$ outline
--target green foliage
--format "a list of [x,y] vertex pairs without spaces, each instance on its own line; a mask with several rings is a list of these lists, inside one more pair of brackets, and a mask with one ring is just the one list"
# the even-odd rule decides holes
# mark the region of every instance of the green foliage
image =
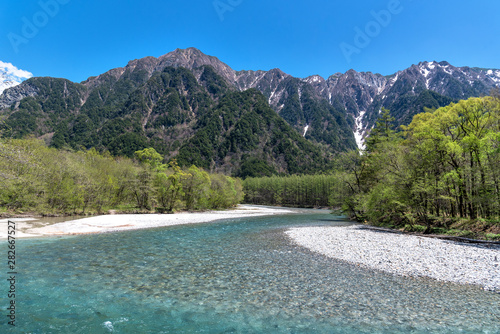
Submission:
[[120,135],[111,141],[108,146],[110,153],[114,155],[132,157],[135,152],[148,146],[148,140],[139,134],[135,133],[128,132]]
[[19,104],[19,110],[24,110],[30,113],[34,113],[39,112],[42,110],[41,106],[37,103],[36,99],[32,97],[27,97],[23,99],[22,99]]
[[404,226],[404,231],[409,232],[417,232],[422,233],[426,231],[427,229],[427,227],[422,225],[410,225],[408,224]]
[[429,232],[447,217],[460,217],[475,220],[482,218],[498,218],[500,214],[500,135],[500,99],[489,97],[473,98],[415,116],[409,126],[403,127],[404,133],[397,135],[390,127],[390,114],[385,111],[367,142],[367,151],[357,162],[354,174],[357,183],[347,200],[350,204],[350,212],[359,219],[366,219],[376,223],[389,223],[402,226],[408,225],[413,229],[418,225],[426,226],[425,232]]
[[155,184],[157,195],[158,200],[162,207],[168,212],[172,212],[176,209],[180,207],[181,203],[180,203],[182,196],[185,196],[184,190],[183,177],[184,179],[187,175],[177,164],[174,160],[170,164],[171,169],[168,173],[160,172],[156,175]]
[[264,160],[257,158],[248,158],[241,164],[241,168],[238,176],[244,179],[248,177],[268,177],[276,174],[276,170],[271,166]]
[[165,168],[165,165],[162,164],[163,158],[154,148],[146,148],[144,149],[139,151],[135,151],[134,156],[139,162],[147,164],[154,170],[161,170]]
[[200,81],[206,88],[209,93],[214,96],[221,96],[226,93],[229,87],[224,79],[217,74],[213,67],[206,65],[202,67],[203,71],[200,77]]
[[186,104],[187,100],[181,98],[177,92],[172,88],[168,88],[164,95],[158,102],[153,109],[153,114],[158,114],[158,116],[153,123],[154,128],[163,127],[171,127],[186,122],[189,118],[188,110],[186,112]]
[[330,196],[338,192],[342,186],[340,174],[328,175],[318,175],[296,175],[284,177],[278,176],[255,178],[246,178],[243,182],[246,203],[266,205],[279,205],[301,207],[317,207],[338,206]]
[[[182,177],[183,189],[184,194],[183,199],[187,210],[201,210],[205,209],[209,207],[209,203],[211,180],[210,175],[205,171],[200,169],[193,165],[187,171]],[[232,202],[230,206],[234,205]]]
[[4,163],[0,166],[1,176],[6,185],[6,191],[2,193],[1,206],[13,210],[32,210],[38,212],[85,212],[89,210],[100,212],[103,208],[121,200],[120,185],[124,183],[124,171],[131,169],[130,162],[123,160],[116,161],[108,156],[102,156],[94,150],[75,153],[46,148],[41,141],[31,139],[2,142],[1,149],[5,158]]
[[211,177],[210,189],[209,190],[208,207],[215,209],[221,209],[233,206],[238,203],[242,201],[244,197],[243,188],[240,180],[236,179],[220,174],[213,174]]
[[22,138],[27,135],[35,133],[37,129],[36,119],[33,116],[29,111],[20,110],[13,113],[7,118],[6,123],[2,125],[3,131],[5,137],[18,138]]
[[366,147],[367,151],[371,151],[379,144],[384,141],[390,140],[392,135],[394,134],[394,127],[393,123],[395,118],[390,115],[390,111],[385,108],[381,108],[381,114],[370,134],[366,141]]
[[486,238],[493,241],[497,241],[500,240],[500,234],[491,233],[487,233],[486,236]]
[[174,161],[168,167],[162,164],[163,157],[152,148],[136,151],[137,162],[127,158],[112,158],[109,153],[101,154],[95,149],[75,152],[46,147],[42,141],[34,139],[23,140],[0,140],[0,179],[2,187],[0,194],[0,207],[12,212],[63,213],[73,213],[102,212],[111,208],[126,207],[149,211],[154,210],[171,212],[175,210],[197,210],[227,208],[238,204],[242,199],[241,181],[221,175],[212,175],[194,166],[186,170],[180,168]]

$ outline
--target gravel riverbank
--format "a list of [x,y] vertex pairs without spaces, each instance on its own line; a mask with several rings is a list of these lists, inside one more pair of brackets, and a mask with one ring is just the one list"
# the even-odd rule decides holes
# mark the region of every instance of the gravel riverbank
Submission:
[[459,283],[480,285],[485,289],[500,293],[500,248],[496,246],[492,247],[481,245],[462,244],[455,242],[408,235],[398,234],[369,230],[360,226],[350,226],[348,227],[307,227],[290,229],[286,233],[292,240],[301,246],[330,257],[399,275],[418,277],[424,276],[439,280]]
[[226,219],[284,214],[294,213],[294,211],[281,208],[262,207],[247,205],[239,205],[235,208],[230,210],[218,211],[211,211],[195,213],[157,214],[120,214],[96,216],[52,224],[48,224],[40,227],[36,218],[23,218],[1,219],[0,226],[4,226],[0,231],[0,240],[7,240],[7,220],[16,221],[16,238],[69,235],[82,234],[90,234],[129,230],[159,227],[177,225],[212,222],[217,220]]

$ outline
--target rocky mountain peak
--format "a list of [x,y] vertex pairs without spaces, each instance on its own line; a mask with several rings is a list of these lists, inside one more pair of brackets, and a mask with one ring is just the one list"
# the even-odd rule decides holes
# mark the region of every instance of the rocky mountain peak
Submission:
[[158,58],[158,63],[155,70],[161,70],[167,67],[184,67],[190,70],[206,65],[212,66],[220,76],[221,75],[230,82],[234,82],[236,78],[235,75],[236,71],[221,61],[216,57],[207,55],[193,47],[185,49],[177,49]]
[[188,48],[186,49],[177,49],[162,56],[158,57],[158,65],[164,67],[168,66],[177,67],[182,66],[190,69],[204,65],[217,62],[219,60],[215,57],[206,55],[199,50],[195,48]]
[[154,57],[150,56],[139,59],[137,59],[129,61],[126,67],[127,68],[131,70],[134,70],[135,68],[150,69],[154,69],[154,66],[156,66],[158,62],[158,59]]
[[309,83],[309,84],[313,84],[322,83],[326,81],[324,78],[319,75],[313,75],[303,79],[303,81]]

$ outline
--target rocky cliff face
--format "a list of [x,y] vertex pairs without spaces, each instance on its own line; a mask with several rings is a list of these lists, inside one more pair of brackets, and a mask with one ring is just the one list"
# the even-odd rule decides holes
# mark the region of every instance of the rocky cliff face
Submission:
[[19,103],[23,99],[27,97],[32,97],[36,96],[38,92],[38,88],[28,83],[21,85],[18,83],[11,86],[4,90],[0,97],[0,110],[3,109],[8,108]]

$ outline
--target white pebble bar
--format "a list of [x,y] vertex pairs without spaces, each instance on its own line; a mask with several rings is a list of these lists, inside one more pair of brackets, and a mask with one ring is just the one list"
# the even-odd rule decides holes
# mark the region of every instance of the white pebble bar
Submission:
[[479,285],[488,290],[500,292],[500,249],[479,245],[463,244],[455,242],[416,236],[375,231],[358,226],[350,226],[348,227],[307,227],[290,229],[286,233],[299,245],[329,257],[338,259],[395,274],[417,277],[424,276],[443,281]]

